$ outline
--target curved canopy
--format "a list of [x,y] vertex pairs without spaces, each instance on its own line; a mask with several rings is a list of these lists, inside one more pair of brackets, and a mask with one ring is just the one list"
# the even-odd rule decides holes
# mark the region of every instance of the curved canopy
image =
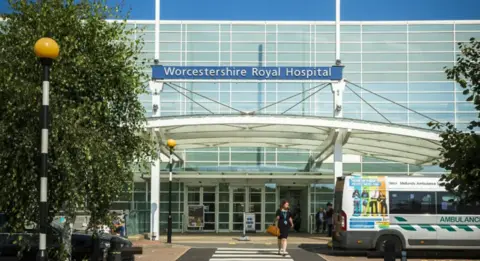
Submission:
[[417,128],[399,125],[340,118],[274,115],[200,115],[196,116],[176,116],[149,118],[147,127],[155,130],[165,144],[169,138],[177,140],[177,149],[187,149],[207,147],[273,147],[306,150],[311,150],[316,156],[312,159],[316,162],[322,162],[332,154],[335,142],[339,139],[343,144],[343,153],[356,155],[367,156],[393,161],[419,165],[430,165],[434,160],[439,159],[440,137],[438,132]]

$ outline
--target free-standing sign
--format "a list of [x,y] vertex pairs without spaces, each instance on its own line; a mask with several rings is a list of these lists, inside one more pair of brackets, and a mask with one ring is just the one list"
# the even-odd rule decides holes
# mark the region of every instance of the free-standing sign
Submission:
[[185,79],[210,80],[341,80],[343,76],[343,66],[319,67],[237,67],[203,66],[172,66],[154,65],[152,68],[152,79],[177,80]]
[[255,213],[245,213],[244,224],[245,228],[245,232],[254,232],[256,231],[255,226]]
[[197,228],[205,227],[204,226],[204,206],[202,205],[189,205],[188,208],[188,227]]

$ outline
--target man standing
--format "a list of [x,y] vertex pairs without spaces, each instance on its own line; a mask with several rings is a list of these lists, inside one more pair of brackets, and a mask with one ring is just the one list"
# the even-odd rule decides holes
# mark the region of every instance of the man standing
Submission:
[[328,229],[328,237],[330,237],[332,236],[333,222],[333,211],[332,204],[330,202],[326,204],[328,205],[327,206],[326,217]]

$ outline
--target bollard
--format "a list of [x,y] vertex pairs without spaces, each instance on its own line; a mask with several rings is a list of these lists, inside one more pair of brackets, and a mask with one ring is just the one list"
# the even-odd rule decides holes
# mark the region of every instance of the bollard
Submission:
[[122,240],[116,237],[112,237],[110,241],[110,247],[108,255],[107,261],[122,261],[122,254],[121,250],[122,246],[121,247],[122,241]]
[[407,261],[407,256],[406,251],[402,251],[401,254],[401,261]]
[[387,240],[385,243],[384,250],[384,261],[395,261],[395,255],[396,257],[395,248],[395,242],[391,240]]

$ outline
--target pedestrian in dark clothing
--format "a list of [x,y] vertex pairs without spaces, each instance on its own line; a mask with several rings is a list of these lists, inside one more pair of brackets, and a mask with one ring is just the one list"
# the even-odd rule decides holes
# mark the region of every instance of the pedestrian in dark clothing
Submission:
[[333,212],[332,204],[330,203],[328,203],[327,206],[326,216],[328,229],[328,237],[330,237],[332,236],[333,224]]
[[278,237],[278,254],[286,255],[287,241],[288,236],[290,228],[293,228],[294,223],[293,225],[292,215],[290,211],[289,210],[289,202],[285,200],[284,200],[280,206],[276,213],[277,227],[278,227],[280,231],[280,235]]
[[327,220],[326,215],[326,211],[324,208],[323,213],[324,220],[323,222],[322,227],[324,234],[327,230]]
[[322,233],[325,231],[324,226],[323,228],[325,215],[323,208],[320,208],[318,212],[316,214],[316,232],[319,233],[322,228]]

